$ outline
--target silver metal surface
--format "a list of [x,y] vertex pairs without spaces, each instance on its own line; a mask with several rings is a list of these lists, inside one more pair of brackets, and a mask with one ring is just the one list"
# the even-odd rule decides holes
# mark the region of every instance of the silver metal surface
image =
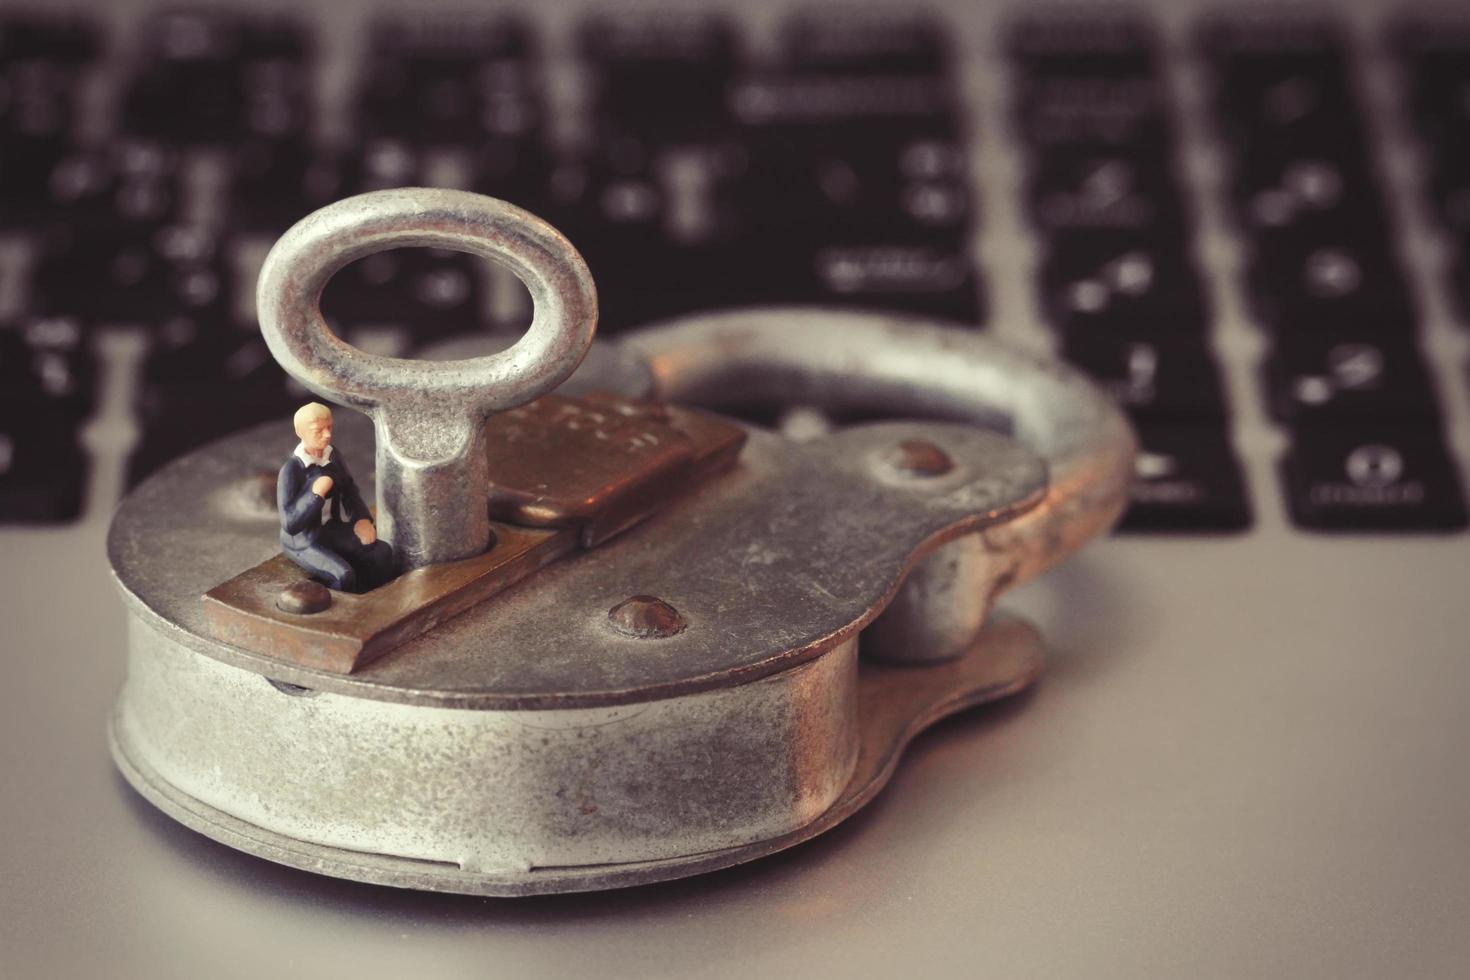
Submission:
[[998,574],[1004,574],[1005,566],[986,549],[983,535],[974,532],[950,541],[920,561],[911,571],[889,605],[861,635],[861,653],[867,658],[896,663],[922,664],[951,659],[962,655],[982,628],[989,612]]
[[[238,786],[220,784],[221,761],[233,771],[245,760],[217,758],[217,739],[183,742],[170,730],[162,747],[148,745],[148,723],[197,729],[204,717],[195,711],[124,713],[135,702],[123,702],[110,733],[114,757],[130,783],[155,805],[194,830],[249,853],[305,870],[368,882],[423,890],[513,896],[624,887],[712,871],[788,848],[829,829],[867,803],[887,783],[910,740],[926,727],[957,711],[1013,694],[1037,679],[1042,663],[1039,635],[1023,620],[1011,616],[989,627],[963,658],[936,671],[885,670],[868,664],[858,673],[850,642],[842,652],[762,683],[756,692],[723,691],[625,709],[523,713],[412,710],[396,720],[364,712],[351,700],[286,713],[254,684],[238,686],[242,672],[190,656],[165,678],[163,696],[177,702],[181,687],[228,715],[254,717],[241,726],[267,808],[248,808],[244,816],[209,805],[214,795],[236,804]],[[375,759],[350,768],[342,760],[386,737],[468,756],[490,749],[485,768],[471,768],[459,780],[435,758],[421,758],[422,772],[390,772],[389,780],[404,781],[405,798],[384,795]],[[647,758],[630,754],[651,749],[661,758],[684,752],[708,765],[650,769]],[[528,724],[542,729],[540,740],[519,742],[508,760],[501,729]],[[722,846],[687,849],[690,809],[705,842]],[[567,807],[567,773],[580,772],[574,811]],[[170,652],[150,650],[140,683]],[[404,806],[424,813],[420,824],[403,823]],[[432,808],[414,805],[433,789],[440,791]],[[612,825],[600,813],[610,803],[619,809]],[[587,853],[607,860],[557,863]],[[320,842],[322,837],[347,839],[348,848]],[[358,806],[332,806],[342,792]],[[379,850],[365,851],[362,840],[382,840]],[[139,636],[133,649],[148,650],[150,640]],[[205,680],[194,672],[236,675]],[[317,697],[297,691],[298,702]]]
[[285,695],[256,674],[203,657],[136,620],[131,630],[129,674],[113,729],[131,767],[142,766],[174,792],[269,833],[305,844],[387,858],[418,873],[418,880],[395,883],[495,894],[538,890],[538,869],[577,868],[589,887],[608,866],[666,860],[738,847],[792,833],[826,811],[848,783],[858,754],[855,638],[842,642],[818,659],[758,682],[682,696],[607,707],[539,710],[472,710],[387,703],[331,693]]
[[[302,219],[278,240],[262,265],[257,288],[257,311],[263,336],[276,359],[293,378],[322,397],[366,412],[375,422],[379,522],[403,569],[480,554],[489,545],[491,532],[485,506],[489,472],[483,439],[485,417],[531,400],[555,387],[574,371],[591,341],[597,320],[596,293],[587,267],[573,246],[556,229],[520,208],[492,198],[456,190],[409,188],[370,192],[337,202]],[[472,253],[504,263],[529,288],[535,312],[526,335],[507,351],[463,361],[436,362],[388,358],[359,351],[330,332],[317,306],[322,289],[335,272],[362,256],[400,246],[431,246]]]
[[[696,316],[645,329],[622,341],[647,357],[662,399],[718,409],[754,405],[798,404],[820,408],[948,418],[992,426],[1008,433],[1046,461],[1050,480],[1045,502],[1022,517],[981,531],[983,549],[993,559],[984,594],[989,600],[1057,563],[1081,544],[1112,525],[1126,504],[1136,443],[1130,427],[1113,403],[1077,370],[978,334],[913,317],[853,312],[763,308]],[[927,578],[915,588],[930,589]]]

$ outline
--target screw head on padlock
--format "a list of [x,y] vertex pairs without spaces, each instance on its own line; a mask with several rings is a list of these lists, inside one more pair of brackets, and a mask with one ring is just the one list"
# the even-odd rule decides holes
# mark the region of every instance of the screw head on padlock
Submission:
[[[176,461],[128,495],[112,524],[108,552],[130,613],[128,678],[110,726],[114,759],[133,786],[171,816],[213,838],[272,860],[340,877],[421,889],[512,895],[610,888],[697,874],[787,848],[837,824],[882,788],[910,737],[940,716],[1021,690],[1041,671],[1041,642],[1028,623],[989,613],[997,595],[1044,570],[1114,521],[1125,501],[1135,442],[1118,409],[1076,372],[968,332],[923,321],[834,311],[749,310],[696,317],[636,332],[609,349],[601,390],[554,390],[587,352],[597,313],[591,278],[573,246],[542,221],[505,203],[460,192],[414,189],[354,197],[308,217],[284,236],[261,270],[261,330],[284,368],[319,396],[367,415],[306,406],[295,421],[301,446],[286,455],[279,424],[241,433]],[[445,362],[387,360],[352,348],[328,332],[315,303],[327,278],[354,258],[400,244],[458,248],[505,262],[526,282],[537,308],[530,332],[511,349]],[[753,399],[986,423],[894,421],[850,427],[799,443],[711,412]],[[291,554],[286,532],[305,534],[352,568],[350,584]],[[263,471],[279,474],[278,509],[246,504]],[[379,574],[388,541],[399,553],[397,576]],[[371,456],[377,466],[354,475],[345,462]],[[181,482],[207,489],[178,500]],[[377,528],[364,503],[376,492]]]

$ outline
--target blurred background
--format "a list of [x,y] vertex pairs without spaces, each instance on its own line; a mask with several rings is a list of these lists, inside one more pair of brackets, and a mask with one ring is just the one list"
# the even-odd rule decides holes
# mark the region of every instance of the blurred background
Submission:
[[[255,335],[254,273],[274,237],[310,210],[355,192],[404,184],[465,187],[522,205],[562,229],[586,256],[600,289],[602,335],[689,312],[757,304],[845,306],[929,315],[1057,351],[1108,385],[1138,424],[1147,450],[1129,529],[1244,530],[1253,512],[1233,447],[1231,392],[1220,368],[1238,360],[1255,390],[1236,408],[1290,442],[1281,477],[1292,521],[1305,527],[1447,529],[1465,524],[1458,460],[1446,442],[1434,362],[1456,351],[1418,328],[1424,312],[1465,301],[1459,244],[1470,224],[1466,147],[1470,33],[1450,11],[1384,15],[1362,49],[1339,11],[1189,11],[1187,19],[1134,7],[990,12],[982,61],[965,11],[768,5],[734,15],[691,3],[652,13],[613,5],[393,11],[336,2],[295,10],[241,6],[6,9],[0,17],[0,378],[0,521],[67,521],[77,518],[94,488],[106,508],[116,488],[94,486],[88,420],[112,423],[127,486],[182,451],[249,424],[282,417],[300,400]],[[516,332],[529,321],[529,297],[509,272],[466,255],[407,249],[357,261],[329,285],[322,307],[343,337],[371,351],[404,356],[463,333]],[[1395,195],[1423,218],[1448,267],[1420,280],[1396,243]],[[1225,227],[1238,261],[1213,277],[1211,221]],[[1238,304],[1258,331],[1236,337],[1216,320]],[[1423,489],[1386,507],[1382,487],[1409,480]],[[1392,169],[1406,152],[1414,173],[1400,186]],[[1197,142],[1221,151],[1201,165]]]

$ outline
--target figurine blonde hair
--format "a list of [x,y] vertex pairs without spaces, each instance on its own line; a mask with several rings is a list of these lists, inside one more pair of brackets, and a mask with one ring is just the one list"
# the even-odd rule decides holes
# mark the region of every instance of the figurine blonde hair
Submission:
[[301,406],[293,415],[293,427],[298,436],[302,436],[304,428],[311,422],[319,418],[331,418],[332,414],[330,407],[318,402],[312,402]]

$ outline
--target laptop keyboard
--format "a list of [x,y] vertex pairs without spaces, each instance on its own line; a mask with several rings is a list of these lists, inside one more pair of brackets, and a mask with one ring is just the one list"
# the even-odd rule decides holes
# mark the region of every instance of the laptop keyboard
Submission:
[[[754,55],[741,28],[716,16],[589,17],[572,44],[584,90],[580,131],[550,94],[542,39],[533,25],[509,16],[384,16],[365,35],[342,119],[316,103],[321,56],[314,25],[241,11],[160,11],[117,38],[84,17],[0,15],[0,272],[14,315],[0,326],[0,522],[72,521],[84,509],[90,459],[82,434],[98,409],[99,337],[122,332],[143,344],[131,414],[141,433],[127,465],[133,483],[184,451],[245,426],[287,417],[305,396],[275,365],[248,316],[255,266],[272,239],[308,211],[354,192],[403,185],[463,186],[517,203],[552,221],[583,251],[600,289],[603,334],[692,311],[758,304],[819,305],[919,313],[985,329],[988,273],[975,245],[984,207],[971,175],[981,141],[1014,140],[1025,168],[1018,202],[1037,248],[1033,299],[1059,353],[1095,377],[1133,417],[1144,449],[1124,531],[1223,532],[1248,529],[1254,512],[1232,437],[1233,412],[1213,338],[1216,292],[1198,259],[1199,193],[1183,175],[1171,61],[1154,25],[1140,14],[1018,13],[990,67],[1008,74],[1010,132],[973,132],[951,31],[939,15],[797,13],[780,24],[771,50]],[[1422,301],[1405,269],[1356,70],[1363,54],[1331,20],[1203,17],[1188,42],[1209,86],[1207,130],[1225,151],[1221,200],[1244,258],[1236,289],[1266,345],[1258,391],[1288,441],[1278,480],[1292,521],[1305,530],[1443,532],[1467,525],[1463,490],[1419,326]],[[359,260],[329,283],[321,307],[339,334],[367,349],[403,357],[451,335],[524,328],[530,307],[514,279],[465,254],[400,249]],[[1424,162],[1424,206],[1459,257],[1443,288],[1469,317],[1470,163],[1470,26],[1401,18],[1383,36],[1401,76],[1403,109]],[[84,124],[81,90],[101,72],[109,116]]]

